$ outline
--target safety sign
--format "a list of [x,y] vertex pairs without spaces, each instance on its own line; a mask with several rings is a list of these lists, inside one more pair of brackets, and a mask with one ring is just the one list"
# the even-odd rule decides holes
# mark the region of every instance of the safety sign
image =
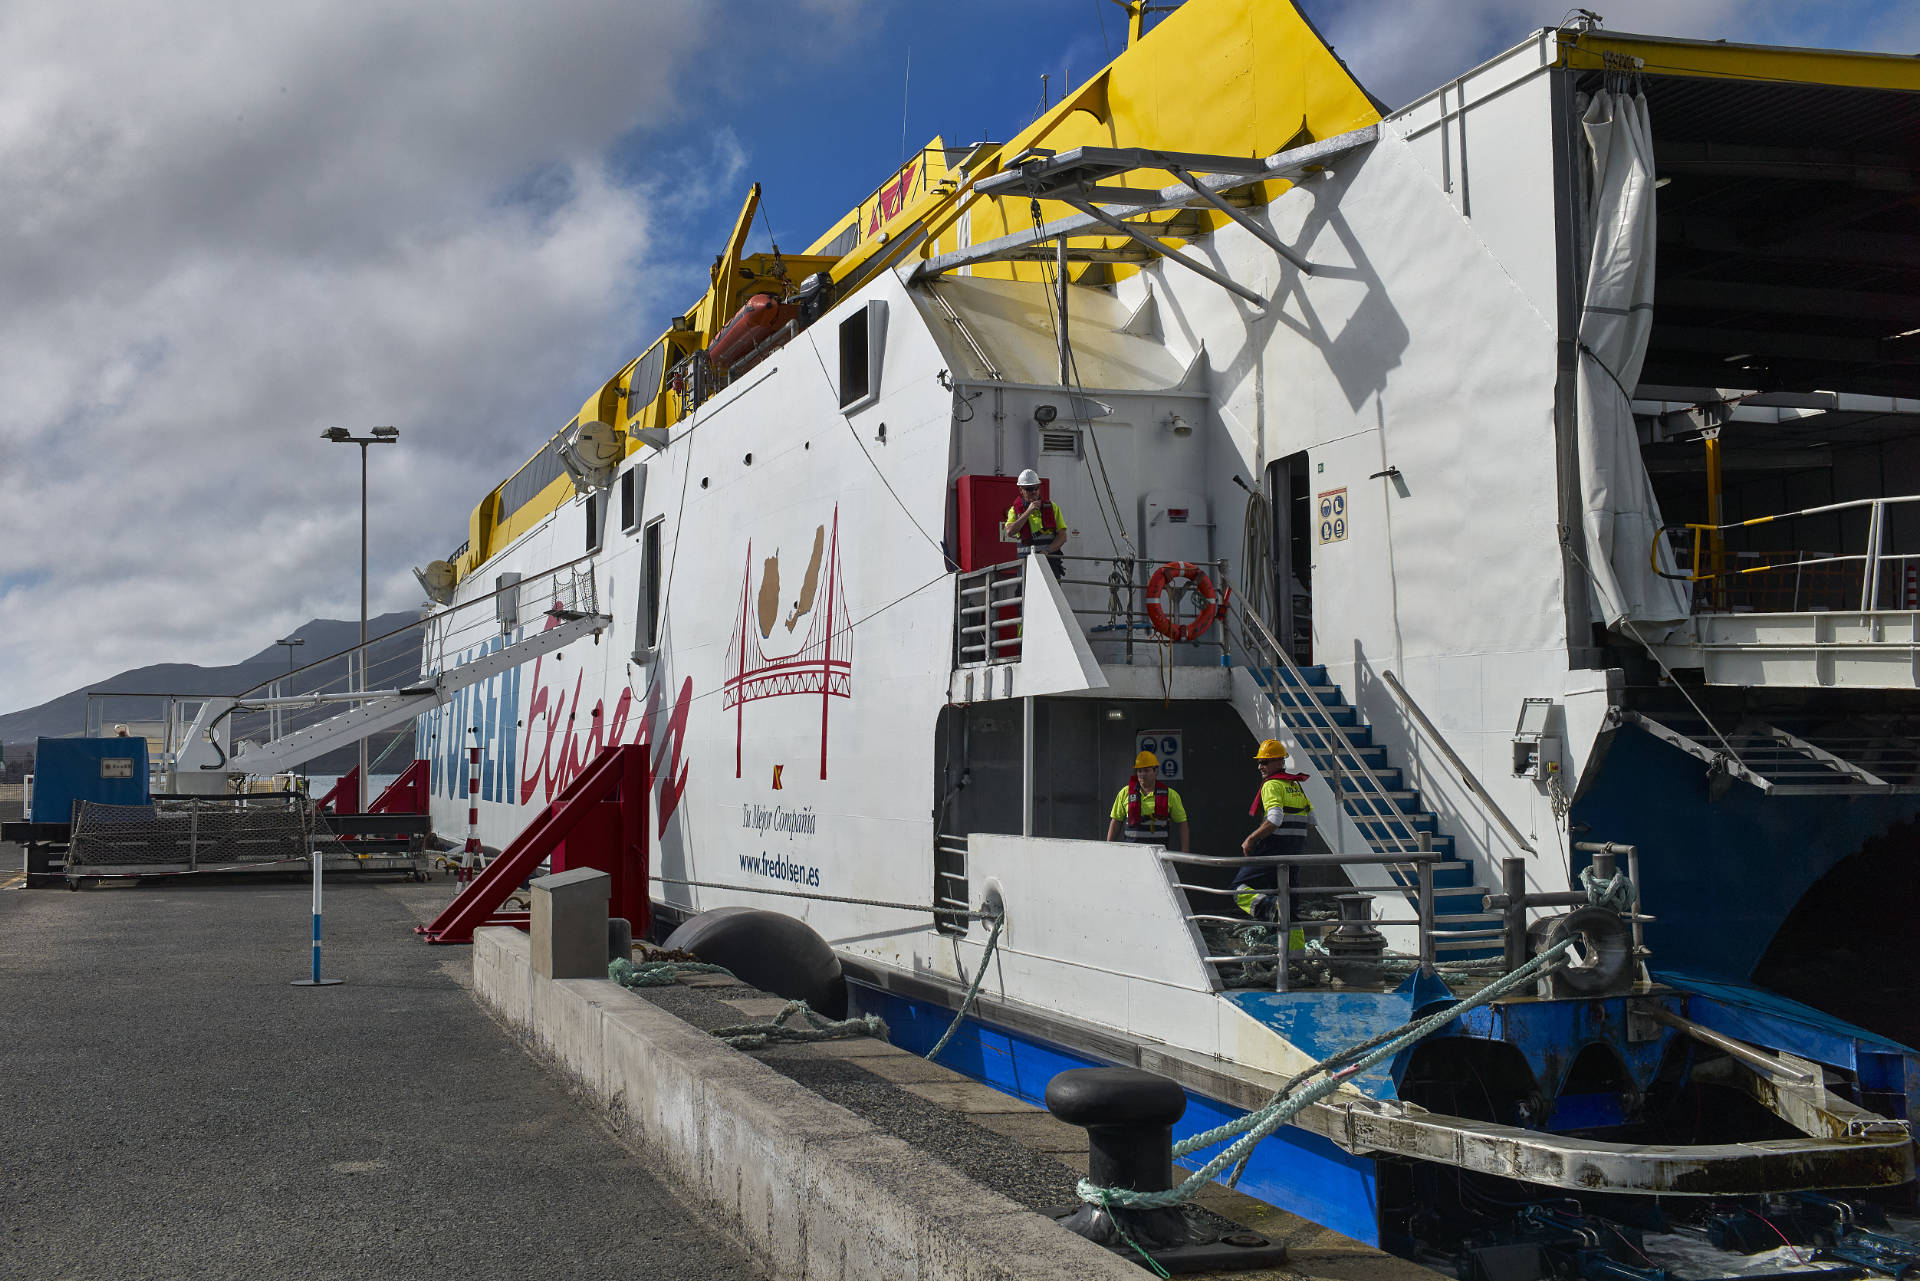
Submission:
[[1322,544],[1346,540],[1348,531],[1347,490],[1343,488],[1320,492],[1317,497],[1318,542]]
[[1144,730],[1137,733],[1137,751],[1153,752],[1160,762],[1160,777],[1167,781],[1183,781],[1183,753],[1182,748],[1183,730]]

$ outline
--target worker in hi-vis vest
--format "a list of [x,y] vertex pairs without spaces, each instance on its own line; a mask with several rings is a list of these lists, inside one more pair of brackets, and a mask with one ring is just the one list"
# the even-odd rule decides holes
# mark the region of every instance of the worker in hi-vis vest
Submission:
[[[1256,751],[1255,763],[1263,781],[1249,813],[1261,821],[1242,843],[1243,853],[1249,856],[1295,855],[1305,851],[1306,835],[1313,825],[1311,802],[1300,785],[1309,776],[1286,771],[1287,748],[1276,740],[1265,740]],[[1236,902],[1242,911],[1260,921],[1277,920],[1278,869],[1272,865],[1244,865],[1232,881]],[[1295,939],[1300,941],[1300,931],[1294,930]]]
[[1019,543],[1022,555],[1040,553],[1046,556],[1057,580],[1064,578],[1064,560],[1061,551],[1069,536],[1059,504],[1040,498],[1040,476],[1031,468],[1021,471],[1016,481],[1020,500],[1009,509],[1001,530],[1002,540]]
[[1124,839],[1129,842],[1172,846],[1168,838],[1173,827],[1178,827],[1179,852],[1190,852],[1190,831],[1185,807],[1179,795],[1159,777],[1159,759],[1151,751],[1142,751],[1136,757],[1133,775],[1117,795],[1112,808],[1106,839],[1112,841]]

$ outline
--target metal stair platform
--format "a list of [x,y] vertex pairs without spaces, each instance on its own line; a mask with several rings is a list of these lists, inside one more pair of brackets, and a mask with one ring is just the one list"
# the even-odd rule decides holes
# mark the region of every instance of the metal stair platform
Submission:
[[1701,614],[1689,620],[1689,634],[1657,646],[1669,667],[1701,669],[1707,684],[1755,688],[1920,689],[1920,610]]

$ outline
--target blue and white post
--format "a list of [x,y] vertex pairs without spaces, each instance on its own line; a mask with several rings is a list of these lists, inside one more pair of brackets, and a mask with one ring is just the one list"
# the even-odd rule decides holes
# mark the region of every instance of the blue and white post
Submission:
[[322,979],[321,973],[322,931],[322,852],[316,849],[312,851],[312,978],[292,981],[293,986],[328,986],[341,984],[343,980],[335,978]]

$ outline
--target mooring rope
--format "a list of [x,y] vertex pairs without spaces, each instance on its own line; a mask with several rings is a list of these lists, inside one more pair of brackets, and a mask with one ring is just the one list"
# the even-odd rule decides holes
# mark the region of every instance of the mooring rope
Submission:
[[946,1031],[925,1057],[929,1061],[935,1060],[940,1052],[948,1043],[967,1016],[979,993],[991,958],[996,948],[1001,931],[1005,923],[1004,914],[987,918],[993,922],[978,969],[958,1011]]
[[[770,1022],[762,1024],[745,1024],[711,1029],[711,1033],[732,1047],[743,1050],[763,1048],[773,1042],[796,1043],[820,1042],[859,1036],[873,1036],[885,1041],[888,1036],[887,1026],[879,1016],[871,1014],[843,1020],[832,1020],[814,1012],[804,1000],[791,1000]],[[797,1016],[804,1016],[809,1026],[789,1026],[787,1021]]]
[[1634,889],[1632,882],[1624,871],[1616,870],[1610,878],[1601,881],[1590,865],[1580,870],[1580,880],[1592,903],[1596,905],[1609,908],[1623,915],[1630,913],[1633,909]]
[[635,963],[624,958],[616,958],[609,963],[609,977],[624,987],[633,988],[674,986],[680,974],[719,974],[737,980],[730,970],[720,965],[694,961],[655,960]]
[[[877,1014],[842,1020],[831,1020],[813,1011],[805,1000],[792,1000],[768,1023],[733,1025],[709,1030],[735,1049],[759,1049],[775,1042],[793,1043],[820,1042],[865,1035],[888,1039],[888,1028]],[[609,978],[627,988],[674,986],[684,974],[716,974],[740,981],[728,968],[713,963],[678,960],[652,960],[636,964],[624,958],[614,958],[609,965]],[[804,1016],[809,1026],[790,1026],[788,1022],[797,1015]]]
[[[1242,1161],[1257,1144],[1310,1105],[1331,1094],[1346,1082],[1450,1023],[1469,1010],[1490,1002],[1560,964],[1577,939],[1567,939],[1548,949],[1474,995],[1454,1003],[1432,1015],[1336,1053],[1290,1081],[1262,1108],[1173,1145],[1174,1157],[1186,1156],[1231,1136],[1239,1137],[1184,1181],[1171,1189],[1150,1192],[1098,1186],[1083,1178],[1076,1187],[1081,1199],[1111,1212],[1115,1207],[1135,1209],[1163,1208],[1186,1202],[1223,1170]],[[1302,1079],[1324,1073],[1321,1079],[1294,1092]]]

